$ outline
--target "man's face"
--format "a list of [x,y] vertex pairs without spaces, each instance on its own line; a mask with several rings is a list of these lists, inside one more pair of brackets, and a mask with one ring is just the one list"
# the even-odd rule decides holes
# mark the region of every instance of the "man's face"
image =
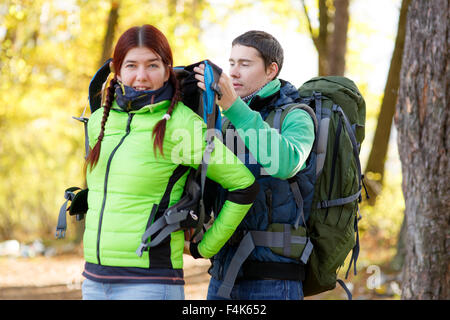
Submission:
[[263,59],[255,48],[241,45],[234,45],[232,48],[229,61],[230,63],[230,71],[229,73],[236,93],[241,97],[247,96],[259,89],[274,78],[274,75],[268,67],[266,71]]

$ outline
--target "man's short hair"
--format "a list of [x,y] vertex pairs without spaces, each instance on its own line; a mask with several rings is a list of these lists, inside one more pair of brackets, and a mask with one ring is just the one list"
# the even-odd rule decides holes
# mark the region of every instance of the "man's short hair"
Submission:
[[282,68],[284,56],[282,47],[281,46],[277,39],[270,34],[263,31],[251,30],[239,36],[232,41],[232,46],[237,45],[241,45],[255,48],[260,54],[264,62],[266,70],[269,66],[273,62],[277,63],[278,67],[278,72],[275,77],[276,78],[279,74]]

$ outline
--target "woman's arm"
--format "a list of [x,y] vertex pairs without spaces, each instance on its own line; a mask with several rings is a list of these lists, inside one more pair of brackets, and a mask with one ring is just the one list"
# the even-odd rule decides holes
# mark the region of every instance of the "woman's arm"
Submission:
[[[211,155],[207,170],[207,177],[212,180],[220,184],[223,188],[227,190],[227,198],[222,208],[210,229],[206,232],[201,241],[197,244],[190,244],[190,250],[193,257],[198,258],[198,257],[209,258],[217,253],[228,240],[241,222],[252,205],[259,190],[259,186],[256,182],[254,177],[246,167],[217,137],[214,141],[214,149]],[[194,142],[193,145],[202,145],[203,148],[193,149],[189,160],[196,159],[196,164],[191,162],[191,166],[197,168],[207,144],[204,140],[206,132],[206,128],[202,122],[201,127],[203,135],[194,135],[194,139],[201,139],[201,141]],[[199,125],[197,122],[197,129]]]

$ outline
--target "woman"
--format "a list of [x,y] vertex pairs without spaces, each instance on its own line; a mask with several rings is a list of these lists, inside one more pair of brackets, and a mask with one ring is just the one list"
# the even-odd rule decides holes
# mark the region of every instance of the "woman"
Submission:
[[[183,260],[184,234],[182,230],[173,232],[158,245],[143,252],[141,257],[135,254],[145,230],[171,206],[181,198],[189,170],[197,169],[206,146],[204,139],[206,127],[201,118],[181,102],[179,86],[172,68],[173,64],[172,52],[165,36],[153,26],[145,25],[128,29],[119,39],[114,51],[111,68],[115,73],[107,88],[104,106],[93,113],[88,124],[89,141],[92,149],[87,159],[86,179],[89,191],[84,242],[85,269],[83,274],[86,278],[82,286],[83,299],[184,299]],[[217,218],[198,244],[190,244],[191,256],[208,258],[216,254],[229,238],[245,215],[255,198],[258,188],[252,175],[217,138],[206,173],[209,178],[219,183],[229,191],[228,198]]]

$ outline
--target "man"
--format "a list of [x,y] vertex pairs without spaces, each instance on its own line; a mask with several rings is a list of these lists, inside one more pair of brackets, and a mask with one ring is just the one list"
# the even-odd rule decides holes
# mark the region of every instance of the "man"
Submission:
[[[212,276],[208,291],[208,299],[299,299],[303,298],[302,282],[304,273],[303,265],[298,258],[292,258],[284,247],[277,254],[266,236],[267,246],[258,243],[255,231],[266,231],[277,226],[295,226],[301,229],[302,218],[298,227],[299,213],[294,196],[287,179],[292,178],[304,168],[314,141],[314,125],[311,117],[305,110],[295,109],[287,114],[279,131],[274,129],[265,121],[271,111],[297,101],[299,96],[295,87],[288,82],[277,79],[283,64],[283,49],[274,37],[264,31],[249,31],[236,38],[232,43],[229,78],[224,72],[218,82],[222,96],[217,102],[222,108],[223,114],[229,121],[224,122],[225,142],[253,173],[260,186],[260,190],[257,199],[231,239],[212,260],[212,265],[209,272]],[[199,87],[205,89],[203,78],[203,67],[195,69]],[[224,204],[225,190],[219,192],[217,210]],[[244,148],[239,148],[239,141],[245,143]],[[252,231],[252,237],[247,236]]]

